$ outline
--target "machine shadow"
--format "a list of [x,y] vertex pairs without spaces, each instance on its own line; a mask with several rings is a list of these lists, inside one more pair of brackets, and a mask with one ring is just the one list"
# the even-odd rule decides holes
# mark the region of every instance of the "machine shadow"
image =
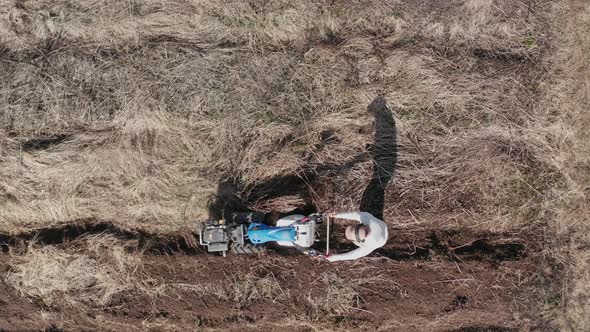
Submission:
[[[216,220],[224,218],[229,218],[237,213],[243,214],[250,213],[252,220],[263,221],[267,223],[271,223],[273,219],[277,219],[279,216],[298,213],[306,215],[316,212],[311,195],[310,187],[315,178],[315,173],[311,170],[306,170],[297,175],[278,176],[256,185],[247,187],[242,185],[236,178],[229,178],[219,182],[217,194],[209,203],[208,210],[210,220]],[[302,202],[287,213],[267,213],[253,210],[251,207],[255,202],[266,199],[274,199],[287,196],[297,196],[301,198]]]

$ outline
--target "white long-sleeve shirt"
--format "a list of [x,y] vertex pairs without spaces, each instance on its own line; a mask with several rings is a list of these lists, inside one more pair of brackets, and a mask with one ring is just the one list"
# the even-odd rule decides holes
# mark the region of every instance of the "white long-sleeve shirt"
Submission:
[[376,249],[385,245],[388,239],[388,232],[387,225],[381,220],[375,217],[371,214],[367,212],[347,212],[345,213],[340,213],[335,216],[337,218],[354,220],[358,221],[362,224],[367,225],[370,229],[369,233],[363,242],[354,242],[359,248],[346,253],[333,255],[326,259],[331,262],[357,259],[366,256]]

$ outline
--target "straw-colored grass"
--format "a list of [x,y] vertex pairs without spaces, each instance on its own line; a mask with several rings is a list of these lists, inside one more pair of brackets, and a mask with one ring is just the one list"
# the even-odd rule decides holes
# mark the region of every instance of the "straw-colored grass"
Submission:
[[138,274],[141,268],[140,254],[136,252],[129,252],[128,245],[109,236],[92,236],[80,241],[81,246],[79,252],[70,252],[50,246],[38,248],[33,244],[29,246],[26,253],[16,256],[10,261],[11,268],[4,280],[16,289],[20,294],[35,300],[49,308],[57,308],[61,306],[78,306],[105,307],[112,303],[113,298],[123,292],[130,291],[137,291],[142,283]]

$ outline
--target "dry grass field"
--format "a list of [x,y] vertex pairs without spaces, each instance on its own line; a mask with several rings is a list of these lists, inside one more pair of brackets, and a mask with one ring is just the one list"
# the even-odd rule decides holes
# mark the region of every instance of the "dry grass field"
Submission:
[[[590,123],[590,2],[579,0],[326,1],[246,0],[0,0],[0,331],[133,331],[237,330],[498,331],[589,331],[590,327]],[[397,166],[382,198],[384,219],[392,234],[387,246],[363,261],[328,264],[285,253],[269,252],[256,257],[220,257],[206,254],[193,244],[195,228],[221,205],[236,203],[253,210],[288,212],[294,208],[332,211],[355,210],[367,200],[366,188],[378,172],[370,151],[381,121],[368,105],[379,96],[387,100],[387,114],[395,118]]]

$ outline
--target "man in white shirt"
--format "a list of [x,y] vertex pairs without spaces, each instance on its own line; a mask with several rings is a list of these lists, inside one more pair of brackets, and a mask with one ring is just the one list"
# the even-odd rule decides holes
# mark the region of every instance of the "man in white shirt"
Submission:
[[347,212],[333,215],[334,218],[339,218],[343,219],[356,220],[359,224],[347,227],[346,232],[346,238],[356,244],[359,248],[346,253],[331,255],[324,258],[331,262],[357,259],[366,256],[375,250],[385,245],[388,239],[388,232],[387,225],[381,220],[375,217],[371,214],[367,212]]

